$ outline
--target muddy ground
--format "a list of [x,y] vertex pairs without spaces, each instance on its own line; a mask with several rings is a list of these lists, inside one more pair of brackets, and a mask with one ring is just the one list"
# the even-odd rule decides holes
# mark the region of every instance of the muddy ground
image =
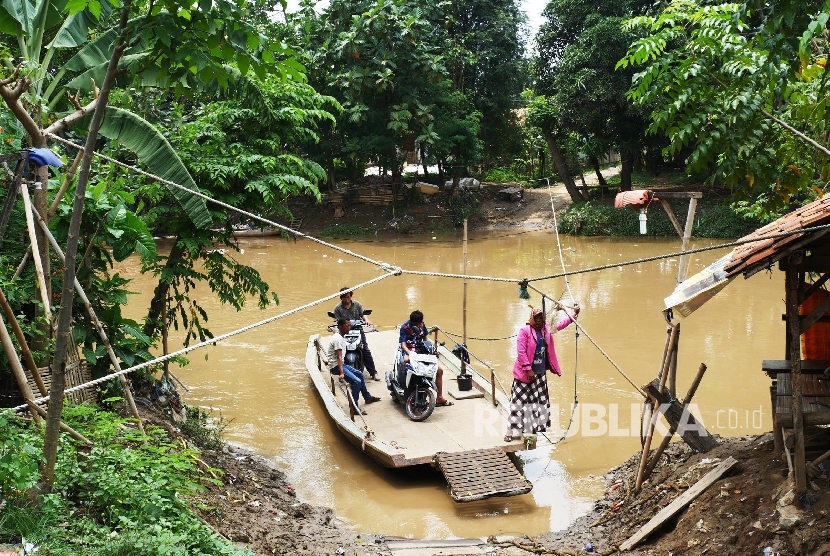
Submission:
[[[440,193],[433,196],[423,195],[421,203],[408,205],[405,209],[394,211],[388,206],[372,204],[346,203],[344,216],[336,216],[335,205],[326,201],[318,204],[307,198],[293,199],[288,203],[300,231],[307,234],[314,234],[337,225],[354,225],[380,234],[431,235],[452,232],[453,227],[450,219],[446,193]],[[480,213],[467,223],[471,231],[526,231],[550,228],[553,224],[552,203],[558,212],[572,202],[563,184],[552,184],[550,188],[544,187],[523,190],[522,198],[516,201],[508,200],[498,192],[519,184],[484,183],[476,193],[480,203]],[[617,175],[619,167],[603,169],[603,176],[607,179]],[[597,176],[585,174],[585,182],[588,186],[597,184]],[[292,220],[284,218],[276,220],[281,224],[290,225]]]
[[[673,443],[639,493],[631,492],[640,454],[605,475],[607,490],[588,515],[578,519],[570,528],[533,538],[492,537],[472,552],[447,548],[426,549],[417,554],[452,554],[485,553],[507,556],[538,554],[586,554],[589,542],[594,554],[618,554],[618,547],[660,511],[722,461],[731,456],[739,463],[629,553],[643,555],[762,554],[768,546],[770,554],[809,556],[830,555],[830,465],[810,482],[808,510],[793,498],[787,460],[773,451],[772,434],[739,438],[720,438],[718,447],[706,454],[695,454],[682,442]],[[203,453],[204,462],[223,470],[223,487],[211,487],[192,501],[193,507],[221,534],[262,554],[330,554],[335,555],[396,554],[389,540],[355,531],[328,509],[301,504],[293,487],[265,459],[230,446],[226,451]],[[332,203],[293,202],[291,208],[302,232],[312,234],[335,224],[348,223],[385,233],[401,233],[395,226],[407,222],[406,234],[432,234],[448,216],[445,195],[435,195],[418,206],[409,207],[402,213],[393,214],[386,206],[357,204],[346,207],[346,215],[336,219]],[[524,191],[521,201],[507,201],[499,195],[505,184],[484,184],[480,191],[481,215],[470,222],[471,229],[521,232],[553,226],[552,203],[558,211],[571,202],[562,184]],[[814,428],[809,434],[808,461],[830,448],[830,430]],[[618,168],[604,170],[606,178],[616,174]],[[591,186],[597,178],[586,175],[586,182]]]

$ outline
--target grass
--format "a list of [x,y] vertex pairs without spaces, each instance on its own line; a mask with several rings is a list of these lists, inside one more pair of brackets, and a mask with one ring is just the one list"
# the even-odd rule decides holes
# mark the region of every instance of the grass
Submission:
[[99,556],[253,556],[249,550],[238,548],[214,532],[189,509],[185,500],[188,495],[205,489],[203,484],[222,485],[216,477],[220,470],[203,470],[197,464],[198,452],[171,438],[159,427],[147,426],[143,435],[130,420],[90,405],[66,406],[62,419],[93,442],[92,447],[83,447],[61,435],[52,494],[40,494],[35,487],[41,480],[38,464],[42,463],[42,437],[32,424],[21,420],[8,410],[0,411],[0,466],[4,480],[0,486],[0,543],[19,543],[23,537],[37,547],[37,554],[68,556],[81,554]]

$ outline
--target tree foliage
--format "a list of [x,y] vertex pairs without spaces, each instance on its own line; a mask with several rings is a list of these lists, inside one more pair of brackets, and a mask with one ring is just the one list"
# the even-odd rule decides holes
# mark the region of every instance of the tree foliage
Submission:
[[830,159],[825,152],[808,145],[793,130],[801,130],[806,137],[825,137],[829,115],[826,109],[828,99],[826,63],[827,56],[826,23],[830,14],[830,3],[824,1],[714,4],[708,5],[687,0],[672,2],[659,16],[632,18],[627,27],[647,29],[648,35],[635,42],[619,66],[642,68],[635,76],[628,98],[652,110],[650,133],[665,133],[672,142],[664,150],[670,156],[688,149],[687,171],[706,175],[710,183],[736,188],[735,200],[744,202],[755,215],[768,218],[794,201],[810,199],[822,193],[830,175]]
[[621,189],[631,189],[631,172],[635,158],[639,159],[645,146],[642,139],[647,122],[641,109],[633,106],[625,97],[631,81],[632,70],[618,71],[614,65],[625,53],[636,36],[636,28],[623,28],[625,18],[645,12],[653,3],[646,0],[604,1],[588,3],[571,0],[552,0],[543,13],[547,20],[542,26],[537,38],[539,53],[536,72],[538,80],[535,90],[537,94],[543,95],[552,106],[556,119],[547,123],[547,128],[559,130],[560,137],[572,132],[581,137],[590,155],[599,156],[612,147],[621,153],[623,160]]

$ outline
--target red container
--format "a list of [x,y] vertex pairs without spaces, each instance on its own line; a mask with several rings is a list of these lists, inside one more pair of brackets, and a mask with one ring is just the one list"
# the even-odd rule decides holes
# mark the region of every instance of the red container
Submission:
[[660,200],[654,196],[654,192],[651,190],[645,189],[647,190],[636,190],[619,192],[616,196],[614,204],[615,208],[620,208],[624,209],[628,208],[637,210],[640,209],[645,208],[652,202]]

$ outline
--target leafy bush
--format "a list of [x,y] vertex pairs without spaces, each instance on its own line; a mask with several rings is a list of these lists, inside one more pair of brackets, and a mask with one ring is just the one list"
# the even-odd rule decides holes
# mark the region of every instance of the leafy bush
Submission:
[[[559,218],[559,233],[586,236],[609,236],[628,237],[639,236],[639,216],[637,211],[617,209],[608,204],[591,201],[572,203]],[[698,210],[693,228],[693,237],[730,238],[742,237],[758,227],[757,221],[739,216],[729,207],[717,206]],[[677,237],[677,232],[669,219],[660,206],[652,205],[648,212],[647,235],[654,237]],[[681,224],[685,222],[687,207],[676,203],[674,207],[675,213]]]
[[[149,426],[145,435],[130,426],[130,420],[89,406],[68,406],[64,413],[64,420],[92,441],[94,446],[88,449],[76,449],[66,436],[62,435],[53,494],[39,497],[35,505],[25,496],[4,496],[5,506],[0,517],[0,542],[17,541],[23,536],[38,545],[45,554],[67,555],[90,554],[99,556],[214,555],[251,555],[250,551],[236,547],[216,534],[188,508],[183,496],[201,490],[203,482],[222,483],[203,472],[197,465],[198,452],[171,440],[161,428]],[[30,425],[4,414],[0,414],[0,431],[4,446],[15,445],[16,453],[32,455],[13,460],[19,473],[7,473],[11,466],[0,468],[5,485],[7,476],[17,477],[15,485],[31,485],[37,482],[37,465],[42,447],[42,438],[31,430]]]
[[220,450],[224,444],[222,437],[223,432],[230,422],[225,420],[220,413],[217,418],[211,410],[204,410],[195,406],[186,406],[187,419],[180,426],[181,431],[200,448],[211,450]]
[[461,191],[456,195],[452,195],[448,197],[447,202],[452,220],[455,226],[460,226],[463,222],[465,218],[468,219],[481,214],[481,205],[480,200],[477,194],[471,191]]
[[702,210],[695,222],[693,230],[694,236],[699,237],[722,238],[737,238],[747,235],[762,225],[756,218],[741,216],[729,207],[721,205]]
[[345,224],[336,224],[323,229],[320,233],[321,236],[326,237],[359,237],[369,235],[370,231],[357,225]]
[[37,447],[38,436],[21,427],[22,423],[11,410],[1,410],[0,415],[0,500],[20,495],[36,484],[39,477],[39,465],[43,459],[41,449]]
[[511,183],[524,181],[528,179],[528,177],[525,172],[514,167],[494,167],[485,173],[483,181],[500,183],[511,182]]

